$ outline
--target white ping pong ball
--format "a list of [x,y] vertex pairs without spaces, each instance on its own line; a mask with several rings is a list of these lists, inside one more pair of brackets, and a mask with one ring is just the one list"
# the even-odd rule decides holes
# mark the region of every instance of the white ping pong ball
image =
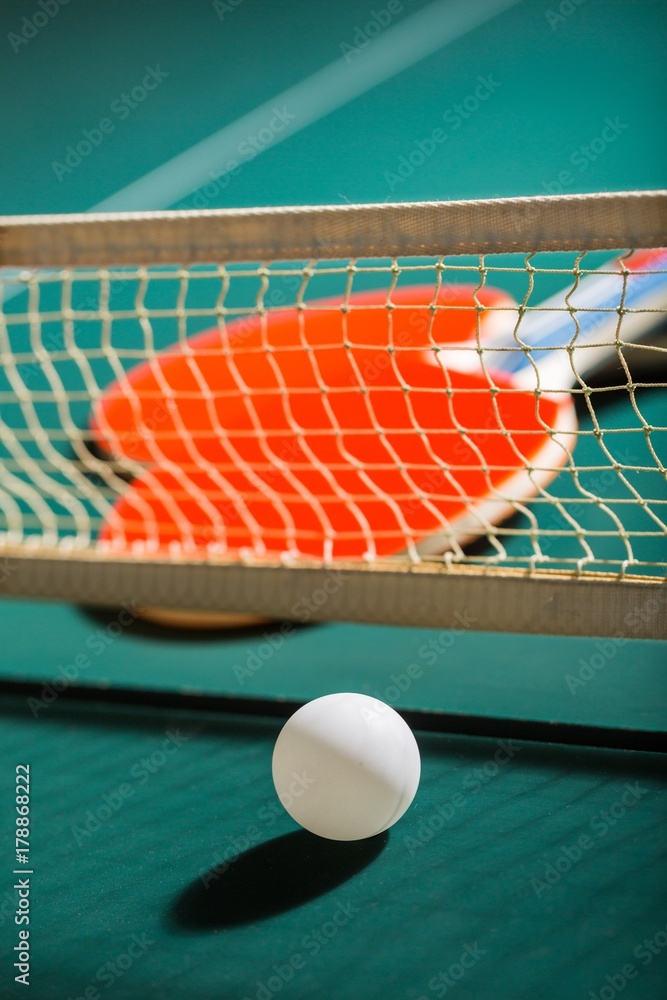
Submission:
[[413,801],[420,779],[420,755],[414,735],[405,721],[389,706],[370,696],[354,693],[339,693],[318,698],[302,706],[286,722],[277,739],[272,760],[273,781],[280,800],[291,817],[305,829],[321,837],[339,841],[350,841],[368,838],[387,830],[403,815]]

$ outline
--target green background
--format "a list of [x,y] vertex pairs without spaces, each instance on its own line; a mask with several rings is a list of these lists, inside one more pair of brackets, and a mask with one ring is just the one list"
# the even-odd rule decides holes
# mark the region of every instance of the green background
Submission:
[[[33,796],[32,995],[44,1000],[80,996],[102,967],[124,953],[134,933],[155,942],[112,984],[97,982],[102,997],[239,998],[252,995],[298,952],[306,962],[274,995],[297,998],[432,998],[443,994],[434,979],[476,942],[484,954],[446,994],[463,998],[572,998],[600,992],[628,961],[639,971],[620,991],[628,998],[657,998],[667,979],[667,955],[658,953],[645,966],[633,951],[666,929],[664,801],[657,758],[645,754],[522,745],[507,764],[495,765],[496,741],[420,735],[425,777],[415,804],[385,842],[325,847],[297,831],[285,813],[274,811],[269,758],[278,723],[148,710],[66,705],[64,698],[33,715],[24,699],[5,697],[0,733],[3,869],[0,891],[1,995],[21,995],[11,971],[14,767],[31,763]],[[482,197],[645,188],[665,186],[665,11],[662,3],[585,0],[581,4],[517,3],[381,83],[253,159],[210,201],[211,207]],[[218,10],[209,2],[86,3],[71,0],[15,52],[10,39],[39,8],[31,3],[4,4],[0,21],[3,155],[0,213],[86,211],[203,139],[338,59],[385,3],[244,2]],[[0,604],[2,676],[48,683],[83,653],[79,682],[303,700],[346,688],[380,695],[399,707],[665,729],[664,644],[628,640],[590,682],[571,691],[566,681],[609,640],[438,632],[341,624],[301,626],[250,677],[243,669],[276,629],[202,634],[167,632],[137,621],[114,636],[117,614],[20,600]],[[496,91],[400,184],[387,176],[476,88],[479,76],[496,80]],[[77,168],[57,179],[52,165],[107,115],[115,128]],[[141,82],[149,65],[169,74],[123,121],[110,111],[114,100]],[[99,828],[78,837],[74,833],[125,783],[133,791]],[[601,134],[608,118],[626,127],[583,170],[577,152]],[[353,916],[316,952],[302,938],[324,927],[349,900]],[[547,889],[539,881],[586,834],[593,844]],[[189,739],[150,774],[140,765],[177,729]],[[611,824],[601,818],[638,781],[641,796]],[[200,878],[226,855],[239,858],[205,888]],[[404,25],[426,5],[405,1],[389,27]],[[413,662],[422,673],[396,698],[393,687]],[[432,17],[454,16],[457,6],[444,3]],[[188,188],[175,166],[172,184]]]

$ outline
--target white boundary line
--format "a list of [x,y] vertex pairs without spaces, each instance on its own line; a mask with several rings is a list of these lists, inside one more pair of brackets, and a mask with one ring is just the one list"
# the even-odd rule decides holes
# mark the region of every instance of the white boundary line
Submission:
[[389,28],[350,62],[341,57],[168,161],[94,206],[90,211],[139,211],[166,208],[193,193],[224,172],[224,164],[239,156],[239,146],[251,135],[266,127],[277,108],[286,107],[293,117],[266,148],[271,148],[455,40],[521,1],[517,0],[438,0]]

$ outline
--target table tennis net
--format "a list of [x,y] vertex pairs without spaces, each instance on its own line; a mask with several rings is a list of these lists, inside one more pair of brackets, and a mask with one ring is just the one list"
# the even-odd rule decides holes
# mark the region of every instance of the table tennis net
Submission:
[[[239,248],[193,263],[189,245],[169,263],[156,243],[154,264],[140,225],[135,264],[131,247],[105,244],[105,220],[98,220],[94,247],[72,244],[70,265],[58,247],[44,266],[25,266],[23,248],[0,272],[0,550],[7,562],[52,560],[61,567],[49,596],[58,596],[67,563],[175,566],[329,568],[342,564],[416,571],[548,574],[584,581],[605,575],[619,582],[663,578],[667,567],[665,253],[626,242],[600,249],[592,239],[563,241],[566,249],[505,249],[492,252],[394,253],[335,257],[335,241],[321,253],[243,260]],[[12,592],[21,573],[5,568],[2,588]],[[49,220],[41,220],[42,247],[49,244]],[[601,299],[588,296],[590,281],[598,281]]]

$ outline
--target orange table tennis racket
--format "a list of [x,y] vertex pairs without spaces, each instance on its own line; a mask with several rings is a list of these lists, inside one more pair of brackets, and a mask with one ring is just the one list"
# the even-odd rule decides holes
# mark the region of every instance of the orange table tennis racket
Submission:
[[[192,554],[213,550],[231,556],[291,554],[319,558],[374,558],[404,549],[408,538],[418,539],[470,511],[471,503],[490,490],[489,473],[482,472],[476,452],[451,425],[454,396],[462,427],[479,427],[484,440],[492,433],[487,414],[478,420],[479,377],[457,369],[477,360],[477,327],[482,343],[514,327],[516,302],[502,291],[465,285],[443,287],[436,298],[433,287],[415,286],[393,291],[388,311],[386,290],[352,295],[343,314],[340,299],[311,303],[301,313],[291,308],[245,319],[195,336],[131,370],[124,379],[109,388],[95,407],[92,424],[102,452],[149,465],[117,503],[99,539],[115,548],[159,550],[170,546]],[[443,366],[433,348],[441,345],[445,367],[453,362],[451,396],[444,394]],[[517,464],[511,448],[501,446],[503,463]]]
[[[569,459],[577,422],[569,389],[572,373],[552,366],[577,331],[561,294],[522,320],[521,341],[535,348],[540,370],[555,378],[538,396],[526,387],[534,375],[532,359],[513,340],[516,304],[502,292],[465,286],[444,289],[435,301],[448,307],[432,311],[434,289],[419,286],[393,291],[389,310],[385,291],[352,296],[343,312],[340,301],[310,303],[302,310],[279,310],[197,335],[131,370],[100,399],[93,414],[93,430],[110,457],[130,457],[148,466],[112,508],[99,540],[111,549],[252,558],[376,559],[406,550],[440,552],[474,535],[484,534],[548,482]],[[578,346],[609,345],[610,324],[619,319],[604,303],[620,298],[620,276],[594,275],[580,282],[577,303],[598,302],[601,312],[578,333]],[[480,342],[514,347],[488,369],[476,351],[478,321]],[[664,291],[664,277],[657,284],[638,274],[631,288],[637,302]]]

